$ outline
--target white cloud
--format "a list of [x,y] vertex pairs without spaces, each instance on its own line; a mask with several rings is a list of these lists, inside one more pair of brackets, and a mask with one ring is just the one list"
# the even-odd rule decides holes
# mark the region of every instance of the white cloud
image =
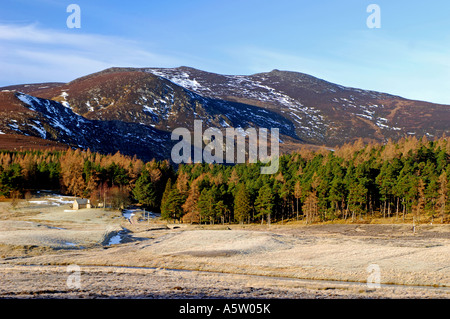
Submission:
[[128,66],[132,67],[145,66],[178,66],[180,62],[177,57],[169,56],[147,49],[152,44],[145,44],[145,47],[135,41],[118,37],[76,33],[71,30],[61,31],[40,28],[35,24],[22,26],[12,25],[0,25],[0,70],[0,85],[6,85],[24,83],[54,81],[69,81],[81,76],[113,66]]

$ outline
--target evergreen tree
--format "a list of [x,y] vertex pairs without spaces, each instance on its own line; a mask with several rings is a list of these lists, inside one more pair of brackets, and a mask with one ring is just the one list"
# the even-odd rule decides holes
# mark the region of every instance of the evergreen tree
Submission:
[[439,191],[439,182],[438,178],[434,176],[429,181],[426,186],[425,192],[424,197],[425,195],[425,209],[428,210],[429,214],[431,218],[433,222],[436,211],[436,208],[438,203]]
[[21,191],[23,186],[23,180],[22,169],[19,164],[13,162],[8,168],[4,169],[0,166],[0,196],[10,197],[13,193],[17,193]]
[[140,176],[137,180],[135,186],[132,191],[135,199],[141,204],[146,206],[151,209],[159,211],[158,203],[157,192],[155,185],[152,181],[148,170],[143,170]]
[[349,200],[349,207],[352,213],[352,222],[353,220],[354,222],[356,213],[359,213],[361,217],[361,212],[363,209],[363,204],[366,199],[367,191],[367,190],[361,182],[356,181],[350,185],[348,202]]
[[383,203],[383,217],[386,217],[386,209],[388,212],[388,217],[390,214],[390,203],[391,205],[390,199],[392,195],[395,182],[395,178],[392,166],[388,161],[384,162],[379,174],[376,178],[376,182],[379,187],[380,195],[381,195],[380,199]]
[[173,219],[171,213],[169,201],[171,190],[172,192],[172,183],[171,178],[169,178],[166,184],[164,192],[161,201],[161,209],[160,207],[161,213],[161,218],[164,219]]
[[178,189],[176,184],[172,185],[171,178],[169,178],[166,184],[165,190],[161,202],[161,217],[164,219],[180,220],[183,214],[182,203],[183,205],[183,198],[181,194]]
[[445,222],[444,221],[444,217],[447,209],[448,195],[448,180],[446,171],[444,170],[440,176],[439,179],[439,192],[438,190],[439,196],[438,202],[440,213],[441,219],[441,223]]
[[274,205],[274,195],[272,189],[268,183],[265,183],[260,189],[258,193],[258,197],[257,197],[255,202],[255,206],[258,212],[259,213],[255,216],[257,217],[261,217],[262,222],[265,216],[267,219],[268,224],[270,225],[271,221],[271,215],[273,211]]
[[298,221],[299,211],[300,209],[299,200],[302,196],[303,191],[301,185],[300,181],[298,179],[295,183],[294,188],[294,196],[296,200],[296,218]]
[[242,224],[245,220],[249,220],[250,214],[252,210],[251,202],[250,199],[250,195],[245,186],[245,184],[241,184],[238,188],[235,198],[234,203],[234,219]]
[[335,176],[332,181],[330,187],[329,185],[329,190],[328,201],[330,201],[331,205],[331,213],[333,218],[339,216],[340,214],[339,212],[343,210],[345,208],[343,207],[345,200],[345,186],[343,181],[341,177],[339,176]]
[[214,212],[215,214],[214,207],[215,203],[214,201],[213,194],[210,189],[204,188],[201,192],[198,201],[198,210],[200,214],[200,221],[205,221],[209,219],[209,220],[211,224],[214,219]]
[[313,192],[309,192],[309,194],[306,198],[303,205],[302,210],[303,210],[306,221],[307,224],[311,224],[316,218],[318,214],[318,200],[317,196],[316,191],[311,191]]
[[417,189],[417,196],[415,208],[415,218],[418,223],[420,223],[420,217],[424,209],[425,205],[425,184],[423,180],[424,179],[419,178],[418,180]]

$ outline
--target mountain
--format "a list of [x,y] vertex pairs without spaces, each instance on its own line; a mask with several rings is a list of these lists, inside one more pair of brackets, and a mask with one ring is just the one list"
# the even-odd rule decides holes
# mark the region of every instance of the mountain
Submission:
[[389,94],[341,86],[302,73],[276,70],[250,75],[224,75],[207,72],[187,67],[172,68],[112,68],[82,77],[68,83],[47,83],[18,85],[0,88],[1,133],[25,135],[101,152],[111,152],[120,151],[124,154],[136,155],[142,158],[169,158],[172,145],[170,134],[177,126],[193,130],[194,119],[203,119],[203,128],[252,127],[272,128],[276,127],[280,129],[281,150],[291,150],[301,145],[324,145],[331,147],[361,138],[365,141],[383,142],[390,138],[397,139],[406,135],[429,136],[440,136],[449,132],[450,106],[411,100]]

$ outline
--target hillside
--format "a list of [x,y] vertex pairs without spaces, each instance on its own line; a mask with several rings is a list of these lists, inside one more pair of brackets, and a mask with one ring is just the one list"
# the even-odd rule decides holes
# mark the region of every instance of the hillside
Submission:
[[0,141],[0,149],[13,149],[8,146],[18,147],[10,144],[16,135],[27,137],[30,141],[36,139],[53,141],[49,146],[64,145],[74,148],[90,149],[104,154],[120,152],[131,156],[138,154],[141,159],[148,160],[155,158],[161,159],[166,158],[171,147],[162,142],[161,138],[169,139],[169,134],[148,126],[120,121],[106,121],[90,120],[73,112],[71,109],[56,101],[38,98],[19,92],[0,92],[0,130],[2,137]]

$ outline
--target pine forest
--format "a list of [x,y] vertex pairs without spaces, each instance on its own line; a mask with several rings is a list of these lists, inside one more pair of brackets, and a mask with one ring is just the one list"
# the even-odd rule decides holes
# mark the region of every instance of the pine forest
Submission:
[[388,219],[403,222],[423,223],[427,222],[444,223],[449,221],[450,140],[445,137],[433,140],[426,138],[407,137],[395,142],[391,140],[384,144],[364,144],[361,140],[330,150],[313,151],[304,149],[280,156],[278,173],[271,175],[260,174],[261,163],[228,165],[214,164],[185,164],[175,167],[168,161],[152,161],[145,163],[135,157],[131,158],[120,154],[108,155],[79,150],[55,151],[1,151],[0,156],[0,195],[4,198],[25,198],[37,190],[46,189],[89,199],[93,205],[102,202],[113,208],[123,208],[134,203],[160,214],[163,219],[186,223],[281,223],[298,220],[308,224],[323,222],[368,222],[374,219]]

